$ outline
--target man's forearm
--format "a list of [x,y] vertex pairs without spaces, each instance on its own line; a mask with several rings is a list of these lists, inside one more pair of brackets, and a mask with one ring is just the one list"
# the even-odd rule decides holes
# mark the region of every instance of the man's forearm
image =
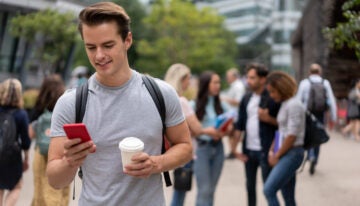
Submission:
[[48,162],[47,169],[46,173],[48,178],[49,183],[52,187],[56,189],[60,189],[65,187],[69,185],[73,180],[75,176],[78,169],[78,167],[72,167],[66,163],[66,160],[62,159],[56,159]]
[[165,154],[158,156],[153,156],[152,158],[156,165],[157,171],[153,172],[156,173],[160,173],[164,171],[168,171],[176,168],[187,163],[191,160],[193,156],[191,143],[178,143],[180,144],[173,145]]

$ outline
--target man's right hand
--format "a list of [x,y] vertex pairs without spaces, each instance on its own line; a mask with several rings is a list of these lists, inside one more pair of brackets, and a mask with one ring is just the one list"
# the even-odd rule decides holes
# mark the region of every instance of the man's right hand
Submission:
[[80,138],[75,138],[77,139],[66,139],[64,143],[64,157],[63,157],[66,161],[71,167],[78,167],[82,165],[84,161],[88,154],[93,153],[96,151],[96,145],[91,141],[86,142],[82,143]]

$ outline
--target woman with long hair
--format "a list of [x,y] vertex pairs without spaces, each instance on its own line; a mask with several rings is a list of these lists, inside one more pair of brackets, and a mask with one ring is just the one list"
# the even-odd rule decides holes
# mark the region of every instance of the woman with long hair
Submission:
[[[184,64],[177,63],[170,66],[166,73],[164,80],[175,88],[179,96],[179,98],[184,115],[190,131],[193,137],[197,136],[201,134],[205,134],[216,137],[220,133],[212,126],[203,129],[201,124],[197,118],[194,111],[189,103],[189,101],[183,96],[183,92],[188,88],[190,83],[191,73],[190,69]],[[184,202],[186,191],[174,188],[173,198],[172,199],[171,206],[183,206]],[[193,160],[184,166],[186,168],[192,168]]]
[[[196,138],[197,142],[196,159],[194,165],[194,169],[197,182],[198,191],[196,201],[196,206],[210,206],[214,204],[214,195],[219,178],[223,167],[224,157],[224,150],[221,138],[224,134],[215,136],[211,136],[203,134]],[[199,86],[195,106],[195,112],[198,119],[200,120],[203,127],[207,127],[214,126],[218,115],[222,114],[224,111],[230,108],[221,102],[219,95],[221,84],[219,75],[211,71],[204,71],[199,78]]]
[[[0,115],[5,115],[5,113],[11,114],[15,122],[16,128],[14,128],[16,137],[14,144],[10,147],[5,149],[8,151],[14,151],[11,157],[6,157],[7,160],[3,160],[4,156],[1,158],[0,165],[0,205],[12,206],[16,204],[22,187],[22,173],[28,169],[28,162],[29,158],[28,151],[31,142],[28,133],[28,124],[29,122],[27,112],[23,108],[22,86],[20,81],[12,78],[6,80],[1,84],[0,95]],[[4,134],[5,130],[0,132]],[[4,129],[9,129],[7,128],[0,127]],[[23,151],[23,157],[21,156]]]
[[279,134],[274,140],[269,152],[268,158],[269,164],[273,167],[269,175],[266,180],[264,187],[264,193],[269,206],[276,206],[280,205],[276,195],[278,190],[281,190],[284,199],[285,205],[296,205],[295,198],[296,170],[300,167],[304,157],[304,149],[303,149],[305,129],[305,110],[301,102],[296,97],[297,85],[295,79],[286,73],[279,71],[271,72],[267,79],[267,89],[271,97],[277,102],[281,103],[281,106],[277,116],[278,128]]
[[69,202],[69,186],[66,187],[60,190],[56,190],[49,185],[46,174],[47,159],[47,154],[42,154],[40,149],[39,142],[41,137],[49,138],[51,114],[59,97],[65,92],[65,85],[60,75],[53,74],[45,77],[41,86],[39,94],[36,101],[35,112],[32,114],[36,114],[31,118],[36,119],[29,126],[29,134],[32,139],[36,139],[37,144],[36,144],[33,163],[34,187],[34,194],[32,202],[32,206],[41,205],[53,205],[66,206]]

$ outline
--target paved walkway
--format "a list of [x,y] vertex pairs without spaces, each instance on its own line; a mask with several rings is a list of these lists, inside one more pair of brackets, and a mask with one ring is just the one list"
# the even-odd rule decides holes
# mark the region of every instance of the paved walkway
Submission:
[[[303,206],[311,205],[312,206],[337,206],[341,205],[348,206],[360,206],[360,142],[344,138],[337,133],[330,132],[331,140],[322,146],[320,158],[316,173],[312,176],[309,175],[308,169],[308,165],[305,165],[304,171],[297,176],[296,197],[298,205]],[[232,206],[247,205],[246,196],[244,166],[240,161],[234,160],[226,160],[216,193],[215,206]],[[30,205],[33,192],[32,179],[32,171],[30,170],[24,174],[24,187],[17,205],[20,206],[26,206]],[[263,206],[267,205],[264,197],[262,193],[262,183],[260,177],[260,172],[258,172],[258,205]],[[191,206],[195,205],[196,185],[194,185],[193,190],[188,193],[185,204],[187,206]],[[80,187],[81,181],[77,180],[76,201],[71,200],[69,206],[76,206],[80,192]],[[169,205],[172,193],[172,188],[165,188],[166,199]]]

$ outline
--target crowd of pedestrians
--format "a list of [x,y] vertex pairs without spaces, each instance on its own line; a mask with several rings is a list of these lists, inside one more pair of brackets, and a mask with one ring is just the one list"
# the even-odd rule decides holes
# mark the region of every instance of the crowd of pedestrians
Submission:
[[[280,204],[276,194],[280,190],[286,205],[296,205],[296,173],[304,158],[305,109],[310,111],[325,125],[325,114],[329,111],[331,115],[330,121],[336,121],[336,102],[329,81],[321,77],[322,69],[319,64],[312,64],[309,69],[310,75],[298,84],[291,75],[278,71],[269,71],[265,65],[258,63],[249,63],[246,68],[246,84],[241,81],[238,69],[234,68],[227,70],[226,77],[229,89],[221,93],[221,76],[214,71],[205,71],[198,76],[197,95],[193,100],[186,99],[184,92],[189,86],[192,75],[189,67],[182,63],[175,63],[168,68],[163,81],[155,78],[155,83],[161,92],[156,101],[163,100],[165,109],[164,118],[159,113],[151,93],[144,85],[144,76],[129,67],[127,52],[132,44],[132,34],[130,30],[130,18],[123,8],[113,3],[101,2],[87,7],[79,14],[79,29],[90,62],[96,71],[93,75],[80,78],[82,82],[73,87],[86,84],[87,99],[84,118],[80,120],[86,125],[91,137],[91,141],[81,142],[80,138],[68,139],[62,125],[77,122],[77,112],[76,108],[77,88],[72,88],[66,93],[63,80],[57,75],[50,75],[44,78],[35,106],[29,115],[23,108],[22,85],[17,79],[10,78],[0,84],[0,106],[1,118],[12,117],[14,126],[0,125],[2,135],[13,136],[16,144],[12,145],[14,152],[5,157],[3,148],[5,144],[0,145],[0,206],[11,206],[16,204],[22,185],[22,175],[29,167],[29,150],[32,138],[36,143],[33,162],[34,184],[34,196],[31,205],[69,205],[69,187],[81,166],[83,188],[78,205],[165,205],[165,201],[161,173],[180,168],[188,168],[194,172],[197,187],[196,206],[212,206],[225,159],[222,137],[230,137],[230,148],[229,159],[236,159],[245,164],[245,186],[247,190],[247,201],[249,206],[257,205],[257,195],[264,195],[269,206],[276,206]],[[359,107],[360,103],[360,80],[358,80],[349,94],[349,124],[343,129],[343,133],[351,132],[355,139],[360,141],[359,129],[360,125]],[[126,137],[139,137],[145,144],[144,150],[132,157],[130,164],[123,165],[120,157],[118,142]],[[310,174],[314,174],[319,159],[320,145],[307,151],[310,164]],[[186,190],[174,188],[171,206],[184,205]],[[221,116],[233,110],[237,115],[229,117],[231,123],[220,129],[216,126]],[[256,194],[256,176],[260,167],[264,186],[263,194]],[[163,134],[172,146],[162,153]],[[319,103],[323,99],[323,105],[316,105],[312,102]],[[243,145],[241,151],[237,150],[239,144]],[[43,143],[44,136],[49,139]]]

